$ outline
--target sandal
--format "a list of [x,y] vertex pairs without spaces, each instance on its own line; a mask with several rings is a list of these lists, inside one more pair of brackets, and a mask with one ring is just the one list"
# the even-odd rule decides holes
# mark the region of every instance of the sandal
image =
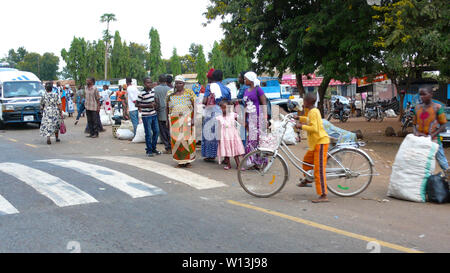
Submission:
[[230,170],[231,168],[231,166],[226,166],[225,165],[224,170]]
[[303,179],[302,178],[298,184],[296,184],[297,186],[302,188],[303,187],[312,187],[312,186],[311,184],[306,182],[307,181]]
[[318,199],[310,201],[313,203],[326,203],[330,202],[327,198],[323,199],[320,198]]

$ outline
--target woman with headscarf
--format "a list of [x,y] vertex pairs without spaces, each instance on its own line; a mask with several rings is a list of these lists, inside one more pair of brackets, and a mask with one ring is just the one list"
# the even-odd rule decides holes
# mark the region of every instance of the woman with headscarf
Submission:
[[221,115],[222,111],[219,104],[223,99],[231,100],[231,93],[229,88],[222,84],[223,76],[223,71],[211,69],[208,74],[208,78],[209,84],[206,88],[203,102],[206,106],[204,114],[204,119],[202,129],[202,155],[205,159],[206,162],[214,162],[217,155],[218,146],[220,138],[218,134],[218,123],[216,117]]
[[40,105],[42,112],[42,117],[40,129],[40,135],[43,137],[47,137],[47,144],[50,145],[51,143],[51,136],[55,134],[56,142],[60,142],[59,137],[59,133],[62,115],[61,108],[61,102],[59,94],[53,92],[53,82],[49,82],[45,85],[46,93],[42,96]]
[[195,161],[196,153],[195,128],[194,123],[195,93],[191,90],[185,88],[185,79],[181,76],[177,76],[175,79],[175,88],[169,91],[168,91],[166,99],[168,120],[170,131],[173,158],[178,163],[178,167],[184,167],[189,168],[191,167],[191,163]]
[[[247,134],[246,135],[246,155],[253,151],[257,149],[259,145],[260,136],[266,126],[267,118],[267,108],[265,107],[267,103],[264,93],[260,86],[260,82],[257,77],[256,73],[252,72],[247,72],[244,76],[245,84],[250,87],[245,91],[244,95],[243,100],[245,104],[246,118],[245,117],[246,123],[245,125]],[[249,158],[251,165],[258,165],[262,163],[260,159],[256,158]]]

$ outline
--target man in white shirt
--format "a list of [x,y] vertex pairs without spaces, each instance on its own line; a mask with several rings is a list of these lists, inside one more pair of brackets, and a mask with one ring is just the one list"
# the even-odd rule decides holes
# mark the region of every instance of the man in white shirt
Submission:
[[139,122],[139,113],[138,109],[135,104],[137,100],[139,93],[139,92],[136,86],[132,85],[132,79],[127,77],[126,82],[127,86],[128,102],[128,109],[130,118],[134,128],[134,133],[136,136],[136,132]]

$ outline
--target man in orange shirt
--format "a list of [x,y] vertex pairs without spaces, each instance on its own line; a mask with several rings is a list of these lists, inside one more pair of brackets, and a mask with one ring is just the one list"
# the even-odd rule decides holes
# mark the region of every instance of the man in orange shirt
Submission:
[[117,90],[116,93],[116,98],[118,105],[118,107],[119,111],[123,109],[123,103],[126,99],[126,87],[125,83],[122,87],[120,84],[118,92]]
[[[318,203],[329,202],[327,195],[326,169],[328,150],[330,139],[324,128],[320,111],[315,106],[317,98],[315,93],[306,93],[304,100],[304,105],[307,111],[307,116],[303,116],[299,118],[300,122],[296,127],[307,132],[307,139],[309,148],[303,160],[306,164],[314,165],[314,172],[316,190],[320,198],[312,201],[314,203]],[[307,187],[308,183],[305,178],[298,186],[301,187]],[[307,171],[313,169],[313,167],[304,164],[303,169]]]

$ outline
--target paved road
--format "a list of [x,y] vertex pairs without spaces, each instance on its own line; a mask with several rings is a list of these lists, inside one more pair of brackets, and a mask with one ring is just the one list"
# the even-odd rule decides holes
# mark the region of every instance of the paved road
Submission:
[[300,253],[307,252],[360,252],[365,253],[378,249],[382,252],[449,252],[450,246],[441,242],[450,240],[448,206],[423,205],[393,200],[389,203],[369,202],[356,198],[332,198],[333,203],[314,205],[307,200],[314,197],[310,189],[300,190],[291,186],[275,197],[268,199],[256,199],[249,196],[237,185],[235,172],[227,172],[198,161],[195,168],[187,171],[174,169],[169,156],[162,156],[149,160],[137,152],[143,147],[113,140],[109,133],[104,133],[98,141],[85,139],[82,135],[81,127],[69,127],[69,135],[63,136],[61,144],[45,145],[34,127],[16,127],[0,132],[0,252],[180,252],[184,253],[195,252],[219,253],[276,252]]

